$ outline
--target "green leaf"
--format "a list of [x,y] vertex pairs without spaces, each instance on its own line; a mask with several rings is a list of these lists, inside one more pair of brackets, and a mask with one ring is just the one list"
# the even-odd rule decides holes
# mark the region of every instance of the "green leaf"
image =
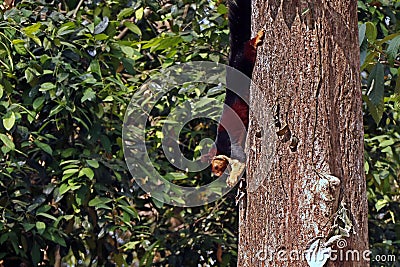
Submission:
[[15,146],[13,142],[7,135],[0,133],[0,139],[6,147],[7,147],[12,150],[16,149],[15,148]]
[[219,62],[220,58],[220,56],[219,55],[211,54],[210,53],[209,57],[211,61],[215,62]]
[[67,165],[63,167],[63,169],[67,169],[74,168],[70,166],[75,166],[81,162],[79,160],[75,160],[73,159],[71,160],[66,160],[61,162],[60,165]]
[[61,36],[66,34],[74,32],[75,25],[74,22],[70,21],[70,22],[65,23],[61,25],[61,28],[60,26],[57,32],[57,36]]
[[124,26],[125,26],[131,31],[136,34],[140,36],[142,35],[141,31],[139,27],[133,23],[128,21],[126,21],[125,23],[124,21]]
[[87,88],[84,93],[83,97],[81,99],[81,103],[85,102],[87,100],[91,101],[95,99],[96,98],[96,94],[91,88]]
[[170,181],[177,180],[183,180],[188,178],[188,176],[186,174],[178,172],[169,172],[171,173],[167,173],[164,177],[166,179]]
[[142,7],[140,8],[139,9],[135,11],[135,14],[136,20],[141,20],[143,17],[144,12],[144,8]]
[[224,15],[228,13],[228,8],[223,4],[219,4],[217,10],[218,13],[222,15]]
[[396,81],[395,92],[396,96],[400,96],[400,68],[398,68],[397,73],[397,77]]
[[389,42],[389,45],[387,49],[387,53],[390,60],[394,60],[396,57],[398,53],[400,45],[400,36],[397,36]]
[[83,205],[85,202],[88,196],[88,190],[86,186],[82,186],[76,193],[75,196],[76,203],[79,205]]
[[374,105],[370,100],[368,96],[363,95],[362,98],[365,102],[367,104],[368,110],[373,118],[376,124],[380,124],[379,123],[383,115],[384,108],[384,104],[382,101],[382,103],[378,105]]
[[61,83],[62,82],[68,78],[69,78],[70,73],[69,75],[69,73],[61,72],[62,73],[58,73],[57,76],[57,82]]
[[367,37],[368,41],[372,43],[375,42],[375,41],[377,37],[377,29],[374,23],[370,22],[366,22],[365,24],[366,26],[366,30],[365,34]]
[[171,197],[171,201],[181,204],[186,204],[185,201],[186,200],[180,197]]
[[397,37],[398,36],[400,36],[400,33],[395,33],[390,35],[389,35],[384,38],[376,43],[379,45],[381,45]]
[[66,179],[79,172],[79,169],[73,168],[69,169],[65,169],[67,170],[63,171],[63,176],[62,181],[64,181]]
[[133,8],[125,8],[121,10],[117,16],[117,20],[121,21],[123,19],[128,17],[132,15],[135,11]]
[[9,131],[10,130],[12,129],[15,123],[16,118],[15,117],[15,113],[13,111],[9,111],[3,118],[3,125],[5,129]]
[[135,52],[135,51],[132,47],[128,46],[120,46],[121,51],[128,57],[131,57],[129,58],[133,57],[133,56]]
[[366,29],[366,24],[363,24],[359,25],[359,45],[360,47],[365,37]]
[[44,234],[43,233],[43,237],[47,239],[48,240],[55,242],[55,243],[60,245],[66,247],[66,243],[64,239],[61,235],[57,229],[51,228]]
[[62,184],[59,188],[59,195],[62,195],[69,191],[71,189],[69,185],[67,184]]
[[54,221],[57,221],[57,218],[52,215],[51,215],[47,213],[41,212],[35,215],[38,216],[42,216],[46,218],[50,219]]
[[[120,61],[122,61],[123,65],[128,73],[134,75],[136,74],[135,65],[135,60],[134,60],[130,58],[124,58]],[[113,96],[109,96],[103,101],[112,101],[114,100],[109,98],[109,97],[113,98],[111,97]]]
[[130,215],[131,215],[131,218],[138,219],[139,219],[138,213],[137,212],[134,208],[130,206],[118,205],[120,208]]
[[1,235],[0,236],[0,245],[1,245],[8,239],[9,235],[10,234],[6,233]]
[[364,40],[360,47],[360,64],[362,67],[365,63],[367,57],[368,49],[368,42],[365,40]]
[[388,139],[390,140],[385,140],[379,143],[379,147],[387,147],[392,145],[396,142],[392,139]]
[[[379,53],[375,51],[376,52],[370,52],[369,50],[369,52],[365,58],[366,59],[359,59],[364,61],[363,62],[360,69],[362,71],[373,64],[375,64],[376,58],[379,57]],[[365,48],[368,48],[368,46],[367,42],[362,43],[364,44],[365,43],[367,47]],[[363,45],[361,46],[362,50],[364,48]],[[363,52],[363,50],[360,51]]]
[[93,207],[94,206],[103,206],[108,203],[112,201],[110,198],[102,197],[100,197],[96,196],[95,198],[90,201],[89,201],[88,205]]
[[163,38],[161,41],[159,47],[158,45],[156,50],[160,50],[172,48],[177,47],[183,40],[181,36],[172,36],[168,38]]
[[36,43],[40,46],[42,46],[41,40],[36,36],[36,32],[37,34],[40,30],[41,24],[39,21],[38,23],[36,23],[23,29],[23,32]]
[[365,173],[369,173],[369,169],[370,169],[368,161],[365,161],[364,164],[364,169]]
[[90,62],[89,71],[88,69],[89,72],[99,74],[97,75],[101,76],[101,72],[100,65],[98,60],[92,60],[91,64]]
[[96,40],[100,41],[109,39],[109,36],[105,34],[101,33],[103,34],[98,34],[94,36],[95,40]]
[[97,160],[86,160],[87,164],[91,167],[94,168],[98,168],[99,166],[99,164]]
[[37,140],[34,141],[34,142],[36,145],[38,147],[48,154],[51,155],[53,154],[53,151],[51,147],[47,144],[41,142]]
[[388,204],[388,200],[384,199],[380,199],[375,203],[375,207],[378,212],[380,210]]
[[375,106],[377,106],[383,103],[384,93],[384,68],[382,64],[381,63],[377,63],[372,70],[369,76],[367,85],[368,89],[367,95],[371,101]]
[[92,169],[88,168],[84,168],[80,170],[78,177],[80,177],[84,175],[90,179],[91,181],[94,177],[94,173]]
[[24,40],[16,39],[18,40],[13,40],[12,42],[14,46],[15,51],[19,54],[22,55],[26,55],[27,53],[27,51],[25,47],[25,42]]
[[40,255],[41,255],[40,251],[40,247],[36,241],[34,241],[31,251],[32,260],[34,265],[34,266],[38,266],[38,265],[40,261]]
[[143,45],[143,49],[150,48],[151,52],[153,52],[159,50],[164,50],[176,47],[179,43],[180,44],[183,40],[181,36],[163,36],[165,37],[161,37],[153,38],[155,39],[149,41],[147,44]]
[[28,232],[34,228],[35,226],[35,224],[29,223],[22,223],[22,225],[25,231]]
[[364,2],[360,0],[356,1],[358,2],[358,8],[360,8],[364,10],[368,10],[368,9]]
[[46,224],[43,222],[40,221],[36,222],[36,227],[37,229],[39,234],[42,235],[44,232],[46,228]]
[[105,150],[110,153],[111,151],[111,142],[109,138],[105,135],[101,135],[100,138],[101,143]]
[[0,100],[2,97],[4,92],[4,88],[2,84],[0,84]]
[[39,22],[37,23],[36,23],[30,26],[24,28],[23,31],[25,34],[30,35],[36,34],[39,30],[41,26],[41,23]]
[[34,110],[38,110],[43,104],[45,100],[45,96],[41,96],[41,97],[36,98],[33,103],[33,106]]
[[56,88],[56,85],[52,83],[48,82],[41,84],[41,86],[39,90],[42,91],[48,91]]
[[56,105],[55,108],[54,106],[50,112],[49,117],[51,117],[57,114],[63,110],[65,108],[61,105]]
[[35,77],[35,72],[31,69],[33,68],[27,68],[25,71],[25,77],[28,83],[30,83]]

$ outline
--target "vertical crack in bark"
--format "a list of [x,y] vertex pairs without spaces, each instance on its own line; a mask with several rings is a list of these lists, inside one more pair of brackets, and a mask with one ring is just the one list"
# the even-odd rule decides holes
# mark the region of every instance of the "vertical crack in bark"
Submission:
[[311,157],[312,155],[311,161],[313,165],[314,166],[315,166],[314,159],[315,152],[316,132],[318,120],[318,116],[319,98],[322,86],[322,76],[323,78],[322,68],[323,64],[322,59],[322,51],[321,38],[319,32],[316,33],[319,49],[318,60],[319,64],[318,69],[319,67],[319,76],[315,97],[315,120],[313,129],[312,140],[312,152]]

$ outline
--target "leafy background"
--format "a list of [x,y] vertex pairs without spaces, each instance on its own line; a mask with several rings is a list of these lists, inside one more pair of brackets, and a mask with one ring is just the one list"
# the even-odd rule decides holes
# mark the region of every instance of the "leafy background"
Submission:
[[[126,108],[134,92],[160,69],[181,62],[204,60],[227,63],[228,50],[227,9],[223,2],[211,0],[131,1],[94,0],[90,1],[9,0],[0,2],[0,203],[0,266],[99,266],[235,266],[237,251],[237,211],[231,194],[212,204],[194,208],[171,207],[155,201],[137,187],[124,162],[121,137],[122,125]],[[400,255],[400,195],[399,188],[400,166],[400,100],[400,26],[399,1],[358,1],[360,42],[365,134],[365,167],[368,189],[370,245],[373,255]],[[189,123],[179,137],[182,151],[189,157],[199,157],[199,139],[215,135],[215,123],[200,120]],[[149,129],[147,137],[151,142],[156,161],[166,178],[182,184],[188,176],[201,183],[210,181],[209,174],[178,173],[171,165],[163,165],[163,154],[157,152],[162,130],[155,126]],[[173,106],[170,97],[153,112],[158,121],[164,120]],[[174,103],[186,100],[205,91],[200,86],[186,95],[178,95]],[[372,266],[399,266],[399,262],[373,261]],[[222,100],[223,94],[216,92],[215,99]]]

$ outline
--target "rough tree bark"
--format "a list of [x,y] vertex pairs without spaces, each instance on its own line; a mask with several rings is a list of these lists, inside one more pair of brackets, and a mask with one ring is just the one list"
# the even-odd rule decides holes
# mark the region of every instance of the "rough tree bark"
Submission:
[[248,190],[246,199],[240,203],[239,247],[238,266],[308,266],[305,255],[321,257],[330,251],[338,260],[328,260],[325,266],[369,266],[368,255],[366,184],[364,179],[362,102],[360,82],[357,19],[357,2],[350,0],[327,1],[269,0],[253,0],[253,35],[262,28],[267,29],[263,46],[259,48],[250,95],[250,122],[247,143],[248,166],[247,170]]

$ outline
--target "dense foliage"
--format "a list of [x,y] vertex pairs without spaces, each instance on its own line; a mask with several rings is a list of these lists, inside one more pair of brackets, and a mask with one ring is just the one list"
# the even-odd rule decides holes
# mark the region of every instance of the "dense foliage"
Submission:
[[374,1],[358,1],[359,7],[361,64],[363,96],[365,103],[364,123],[365,127],[365,168],[367,179],[367,185],[369,205],[369,228],[370,244],[373,255],[383,255],[382,260],[386,255],[397,255],[397,263],[383,260],[379,263],[379,257],[372,263],[381,266],[391,266],[399,263],[400,239],[400,131],[399,123],[400,119],[400,63],[399,59],[400,33],[400,2]]
[[[167,206],[150,198],[136,186],[124,163],[121,135],[123,118],[131,96],[143,82],[159,70],[179,62],[202,60],[226,62],[228,37],[225,5],[219,1],[187,0],[164,1],[77,1],[24,0],[20,1],[1,1],[0,22],[0,212],[0,266],[16,266],[22,262],[28,266],[53,266],[61,262],[76,266],[188,266],[207,265],[234,266],[236,261],[237,223],[236,209],[231,194],[214,204],[195,208],[182,208]],[[400,171],[399,114],[400,84],[399,65],[400,27],[397,2],[359,0],[361,62],[365,108],[365,153],[370,213],[370,244],[375,254],[396,254],[400,249],[400,202],[399,181]],[[207,121],[196,121],[188,125],[180,139],[189,156],[195,157],[200,137],[211,135],[214,127]],[[162,165],[163,174],[170,179],[182,179],[171,165]],[[158,140],[160,130],[155,128],[149,131],[149,139]],[[163,111],[170,104],[165,104],[156,115],[165,119]],[[206,172],[196,179],[208,181],[209,176]],[[394,262],[380,262],[390,267]],[[177,101],[182,101],[188,96],[181,96]]]

